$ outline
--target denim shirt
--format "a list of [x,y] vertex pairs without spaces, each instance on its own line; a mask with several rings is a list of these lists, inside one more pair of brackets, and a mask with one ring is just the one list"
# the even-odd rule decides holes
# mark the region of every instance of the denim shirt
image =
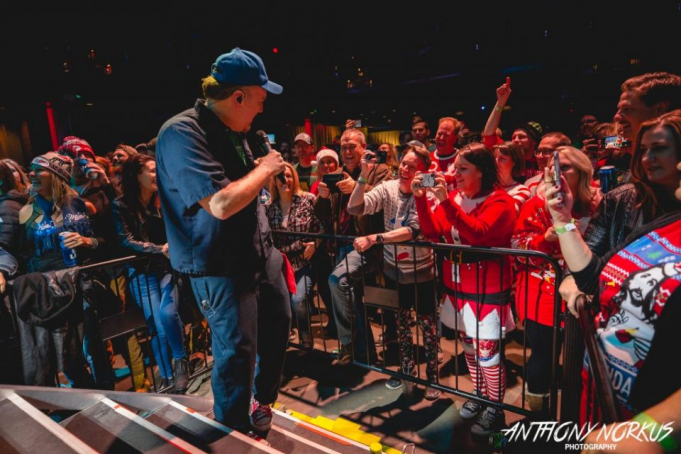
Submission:
[[243,277],[252,276],[261,271],[272,248],[272,239],[264,208],[256,197],[243,209],[226,220],[218,220],[199,205],[199,201],[214,194],[231,183],[247,175],[255,166],[253,157],[244,136],[231,131],[205,105],[199,98],[194,107],[179,114],[167,121],[159,132],[156,152],[158,189],[165,221],[172,267],[179,272],[197,276],[218,276]]

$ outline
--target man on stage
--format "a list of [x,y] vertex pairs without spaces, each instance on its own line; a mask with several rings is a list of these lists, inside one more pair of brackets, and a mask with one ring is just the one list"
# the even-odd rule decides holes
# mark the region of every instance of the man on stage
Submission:
[[[280,154],[274,151],[260,159],[257,166],[245,138],[255,116],[263,111],[263,105],[268,93],[280,94],[284,88],[268,80],[263,61],[254,53],[235,48],[231,52],[219,56],[202,84],[205,99],[199,99],[194,106],[168,120],[159,131],[156,156],[158,187],[166,224],[171,264],[176,271],[188,274],[195,298],[211,329],[214,364],[212,379],[215,419],[244,433],[251,428],[262,432],[271,428],[272,414],[269,405],[277,399],[290,325],[289,297],[282,271],[282,254],[273,247],[268,222],[258,196],[270,179],[284,170],[284,162]],[[259,355],[259,373],[255,381],[256,396],[251,396],[257,351]]]

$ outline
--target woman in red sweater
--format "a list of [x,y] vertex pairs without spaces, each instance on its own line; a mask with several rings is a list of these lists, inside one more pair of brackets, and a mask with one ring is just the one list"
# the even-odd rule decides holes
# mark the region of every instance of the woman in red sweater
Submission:
[[[519,319],[525,323],[528,344],[533,351],[527,363],[527,399],[530,409],[534,411],[542,411],[546,406],[550,384],[554,319],[555,271],[546,261],[539,259],[531,259],[526,262],[521,257],[516,276],[516,307]],[[523,206],[516,224],[512,242],[512,248],[539,251],[557,258],[565,271],[565,266],[557,234],[543,195],[545,189],[541,183],[538,193]],[[581,151],[572,147],[564,146],[557,149],[561,172],[567,181],[571,194],[575,194],[575,201],[571,215],[582,235],[603,196],[599,189],[592,187],[593,168],[589,158]],[[553,169],[554,162],[552,158],[548,164]]]
[[[480,254],[453,252],[443,265],[443,280],[447,295],[445,304],[453,304],[458,313],[458,328],[462,335],[464,353],[477,394],[496,402],[502,402],[506,385],[506,372],[500,357],[501,340],[504,331],[512,331],[514,324],[510,306],[512,277],[511,260],[508,256],[501,260],[496,256]],[[430,209],[421,184],[423,177],[419,174],[415,177],[412,186],[423,234],[434,242],[490,247],[509,247],[516,217],[514,201],[503,189],[498,189],[499,180],[493,154],[481,144],[473,143],[462,148],[456,158],[454,172],[457,188],[448,194],[444,177],[438,173],[436,177],[436,187],[427,189],[441,202],[434,211]],[[477,435],[487,435],[500,427],[504,420],[503,411],[489,406],[480,416],[471,431]],[[468,400],[459,412],[464,419],[473,419],[483,408],[478,401]]]

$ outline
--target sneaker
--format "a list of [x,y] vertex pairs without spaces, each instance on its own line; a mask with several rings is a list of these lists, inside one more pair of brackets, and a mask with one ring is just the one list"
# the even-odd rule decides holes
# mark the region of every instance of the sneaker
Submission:
[[437,389],[430,387],[426,387],[424,397],[426,400],[433,401],[438,399],[441,395],[441,391]]
[[498,431],[502,427],[504,426],[505,418],[503,410],[500,410],[493,407],[487,407],[478,419],[471,429],[471,433],[476,436],[487,437],[494,432]]
[[253,429],[259,432],[265,432],[271,429],[273,419],[271,406],[267,405],[263,405],[253,398],[251,401],[251,411],[250,418]]
[[477,416],[479,412],[483,409],[483,405],[477,401],[469,399],[464,404],[460,410],[460,415],[462,418],[467,420],[472,419]]
[[348,344],[346,345],[341,345],[338,351],[338,357],[334,364],[337,365],[344,366],[349,364],[353,361],[352,352],[352,344]]
[[189,361],[185,358],[177,360],[173,360],[173,373],[174,385],[175,391],[179,392],[183,392],[187,390],[189,384],[190,366]]
[[256,433],[252,431],[248,431],[245,435],[249,438],[268,447],[272,445],[266,440],[257,435]]
[[135,389],[135,392],[140,393],[149,393],[151,390],[151,383],[146,377],[143,382],[139,387]]
[[402,386],[402,381],[399,379],[395,378],[391,378],[386,382],[385,386],[389,389],[394,390],[400,389]]

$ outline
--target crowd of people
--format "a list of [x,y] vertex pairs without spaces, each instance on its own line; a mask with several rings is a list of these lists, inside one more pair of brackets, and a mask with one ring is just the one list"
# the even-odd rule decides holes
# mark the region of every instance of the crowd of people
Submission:
[[[494,403],[503,403],[507,377],[502,353],[507,333],[523,325],[531,352],[527,366],[527,397],[530,410],[545,411],[549,395],[556,307],[556,271],[567,276],[559,290],[564,304],[557,310],[575,312],[579,294],[595,295],[598,336],[607,363],[626,372],[627,386],[613,385],[626,418],[662,402],[678,389],[678,379],[662,371],[671,353],[681,277],[681,109],[681,76],[665,73],[648,73],[625,81],[612,123],[585,114],[572,141],[566,131],[545,131],[537,120],[513,127],[508,142],[499,128],[511,90],[510,78],[496,90],[497,102],[480,134],[454,117],[442,117],[433,136],[425,119],[417,117],[398,143],[371,144],[351,120],[336,145],[317,148],[311,136],[303,132],[294,138],[291,164],[275,151],[262,156],[252,152],[245,136],[269,93],[280,94],[283,88],[269,80],[259,56],[237,49],[218,58],[203,83],[204,100],[166,122],[154,143],[135,148],[121,144],[108,156],[97,156],[85,140],[67,136],[59,149],[34,158],[26,172],[14,161],[0,162],[1,261],[0,291],[9,277],[106,259],[127,252],[151,257],[148,266],[129,265],[106,286],[129,282],[128,294],[142,307],[154,339],[154,355],[162,378],[179,390],[186,389],[189,371],[174,271],[190,276],[187,283],[213,335],[215,417],[237,429],[268,429],[283,365],[286,340],[298,339],[304,349],[314,347],[310,323],[315,288],[329,315],[324,336],[338,339],[337,365],[377,362],[376,341],[364,314],[361,282],[367,277],[398,293],[399,308],[387,316],[384,337],[398,340],[401,373],[415,376],[413,315],[423,335],[427,381],[437,383],[441,359],[440,320],[457,331],[476,395]],[[410,241],[541,251],[559,261],[561,271],[538,259],[500,258],[473,252],[437,254],[430,248],[398,245]],[[86,330],[84,353],[95,386],[111,386],[111,369],[105,347],[92,328]],[[476,419],[471,432],[485,436],[503,427],[504,411],[471,398],[459,410],[464,419]],[[305,236],[306,232],[355,237],[351,245]],[[593,399],[584,385],[583,416],[594,420]],[[100,315],[85,299],[85,325],[95,325]],[[391,378],[386,386],[408,389],[412,384]],[[424,398],[437,400],[441,391],[428,386]],[[75,263],[67,263],[63,250],[75,250]],[[88,377],[80,371],[63,370],[70,377]]]

